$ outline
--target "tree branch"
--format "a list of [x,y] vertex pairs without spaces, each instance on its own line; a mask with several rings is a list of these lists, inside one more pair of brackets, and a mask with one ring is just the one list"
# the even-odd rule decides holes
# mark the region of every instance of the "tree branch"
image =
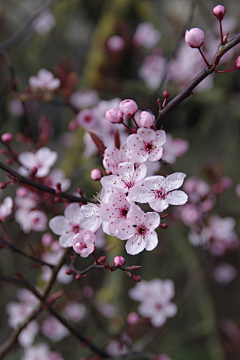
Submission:
[[45,185],[29,179],[25,177],[22,176],[14,170],[5,165],[1,162],[0,163],[0,168],[10,174],[14,177],[15,181],[21,184],[25,184],[31,187],[33,187],[45,192],[52,194],[52,195],[60,197],[66,199],[70,202],[81,202],[85,204],[92,201],[84,197],[78,197],[71,194],[64,192],[59,193],[57,196],[55,190]]
[[194,88],[208,76],[213,73],[221,58],[224,54],[239,43],[240,43],[240,32],[236,37],[224,45],[220,44],[218,50],[212,59],[210,63],[211,67],[210,68],[206,67],[191,81],[185,89],[184,89],[176,96],[161,110],[160,109],[155,124],[158,129],[162,129],[164,121],[169,112],[177,105],[185,99],[190,96]]
[[0,53],[3,51],[8,49],[19,42],[21,40],[33,21],[39,16],[41,12],[42,12],[53,5],[57,0],[47,0],[45,4],[41,6],[27,22],[11,37],[7,40],[1,43],[0,46]]

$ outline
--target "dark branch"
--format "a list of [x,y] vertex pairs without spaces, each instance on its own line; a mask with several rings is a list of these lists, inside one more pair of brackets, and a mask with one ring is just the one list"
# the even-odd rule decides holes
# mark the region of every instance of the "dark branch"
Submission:
[[[210,63],[211,67],[210,68],[206,67],[189,83],[187,87],[180,92],[177,96],[173,98],[163,110],[159,110],[158,116],[155,124],[157,129],[161,129],[163,125],[165,119],[169,112],[177,105],[185,99],[189,97],[194,88],[208,76],[213,73],[221,58],[224,54],[240,42],[240,32],[236,37],[224,45],[220,44],[218,50],[215,55],[212,59]],[[197,50],[192,50],[195,51]]]
[[36,262],[40,264],[49,266],[51,268],[55,267],[54,266],[54,265],[47,263],[41,260],[41,259],[34,256],[28,254],[21,250],[11,243],[8,242],[0,239],[0,245],[4,245],[6,248],[10,248],[13,252],[16,252],[27,258]]
[[61,194],[56,195],[56,194],[55,190],[43,184],[34,181],[22,176],[18,173],[7,166],[0,162],[0,168],[1,168],[5,171],[13,176],[15,181],[21,184],[25,184],[31,187],[33,187],[45,192],[52,194],[53,196],[57,196],[68,200],[70,202],[81,202],[85,204],[92,201],[84,197],[78,197],[71,194],[64,192],[59,193]]
[[41,6],[27,22],[15,33],[12,37],[5,41],[0,44],[0,52],[4,51],[8,49],[19,42],[23,37],[33,21],[36,18],[40,15],[40,13],[53,5],[57,0],[47,0],[45,4]]

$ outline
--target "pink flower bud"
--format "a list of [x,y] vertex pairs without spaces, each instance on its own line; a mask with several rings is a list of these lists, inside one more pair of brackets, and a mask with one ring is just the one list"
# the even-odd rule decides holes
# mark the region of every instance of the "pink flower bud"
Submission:
[[124,99],[119,105],[119,109],[126,115],[132,116],[138,111],[138,107],[135,101],[130,99]]
[[168,90],[164,90],[163,92],[163,96],[164,98],[168,98],[170,96],[170,92]]
[[91,172],[91,179],[94,181],[100,180],[103,176],[102,172],[101,170],[96,168],[97,169],[93,169]]
[[80,281],[81,280],[83,276],[81,274],[77,274],[75,277],[75,280]]
[[233,182],[232,183],[232,179],[231,178],[226,176],[227,177],[223,177],[220,182],[223,187],[225,188],[223,189],[227,189],[231,187]]
[[220,22],[222,20],[224,16],[226,11],[225,7],[221,5],[218,5],[213,8],[213,13]]
[[69,267],[66,271],[67,276],[68,275],[71,275],[72,273],[72,271]]
[[99,259],[99,261],[100,263],[104,263],[106,260],[106,256],[101,256]]
[[104,263],[103,266],[104,269],[108,269],[110,267],[108,263]]
[[27,196],[28,192],[28,190],[26,188],[22,187],[21,187],[17,189],[16,194],[18,197],[23,197]]
[[13,135],[10,133],[4,133],[1,137],[2,142],[11,142],[13,138]]
[[45,235],[44,233],[41,239],[41,243],[45,246],[47,246],[51,245],[51,244],[54,240],[54,239],[53,235],[49,233],[45,233]]
[[162,223],[164,224],[160,224],[159,227],[159,228],[163,229],[167,229],[168,228],[168,224],[166,223]]
[[123,112],[121,110],[117,109],[112,109],[108,110],[105,114],[105,117],[112,123],[122,123],[123,119]]
[[139,282],[141,281],[141,276],[137,275],[132,275],[132,279],[133,277],[134,281]]
[[122,256],[115,256],[114,259],[114,266],[119,267],[124,265],[125,263],[125,258]]
[[111,37],[110,37],[107,43],[107,46],[109,50],[114,52],[118,52],[124,49],[125,45],[125,41],[124,40],[121,36],[116,35]]
[[205,37],[203,30],[202,30],[198,28],[193,28],[188,31],[189,30],[186,30],[185,37],[185,41],[187,44],[188,45],[193,48],[200,48],[204,41],[204,37]]
[[6,188],[7,184],[5,182],[1,182],[0,185],[0,189],[2,189]]
[[138,129],[138,127],[137,126],[133,126],[131,129],[131,132],[132,134],[136,134]]
[[136,325],[139,321],[139,317],[137,313],[136,312],[133,312],[129,313],[127,317],[127,321],[129,325]]
[[72,120],[70,121],[68,127],[69,125],[69,130],[71,131],[75,131],[78,127],[78,125],[76,121],[77,120]]
[[36,175],[38,170],[38,168],[37,167],[33,167],[31,170],[31,173],[32,175]]
[[240,56],[238,56],[237,60],[235,62],[235,67],[236,69],[240,69]]
[[154,125],[155,120],[155,116],[146,111],[142,111],[144,112],[141,112],[140,117],[140,122],[141,126],[145,127],[143,128],[148,128]]

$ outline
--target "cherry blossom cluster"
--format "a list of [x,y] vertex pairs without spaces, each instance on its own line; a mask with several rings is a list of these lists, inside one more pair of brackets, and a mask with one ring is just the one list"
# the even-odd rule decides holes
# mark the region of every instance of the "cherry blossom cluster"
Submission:
[[[185,177],[185,173],[173,173],[166,178],[160,175],[147,177],[147,167],[144,163],[159,161],[163,155],[163,146],[166,141],[166,131],[153,129],[155,117],[147,111],[142,111],[140,115],[139,126],[134,117],[138,110],[137,103],[129,98],[119,103],[118,109],[111,109],[106,112],[106,118],[113,124],[122,124],[124,116],[132,117],[136,124],[134,133],[129,135],[121,147],[107,147],[103,155],[103,165],[108,175],[104,176],[97,168],[92,173],[92,180],[100,179],[103,188],[98,198],[99,203],[86,205],[70,204],[65,211],[65,216],[57,216],[50,220],[49,225],[53,232],[60,236],[59,240],[62,247],[71,247],[84,258],[93,252],[96,239],[94,233],[101,225],[104,232],[109,235],[115,236],[122,240],[126,240],[126,252],[132,255],[136,255],[145,249],[149,251],[153,250],[158,244],[158,237],[155,230],[160,224],[160,217],[158,213],[167,209],[169,205],[181,205],[187,203],[187,194],[177,189],[182,186]],[[145,213],[135,202],[148,205],[155,211]]]
[[170,318],[176,315],[177,311],[177,305],[170,300],[175,296],[174,284],[172,280],[168,279],[164,280],[158,279],[154,279],[150,281],[141,280],[141,283],[137,283],[134,288],[130,289],[129,295],[133,300],[141,302],[138,308],[138,313],[142,316],[150,319],[151,324],[155,327],[160,327],[166,322],[167,318]]

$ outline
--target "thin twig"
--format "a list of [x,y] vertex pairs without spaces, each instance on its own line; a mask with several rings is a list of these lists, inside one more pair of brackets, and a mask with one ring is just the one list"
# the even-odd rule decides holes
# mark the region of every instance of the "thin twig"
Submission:
[[78,197],[71,194],[64,192],[59,193],[57,196],[55,190],[43,184],[27,178],[22,176],[14,170],[13,170],[7,166],[0,162],[0,168],[2,169],[13,176],[15,181],[21,184],[25,184],[31,187],[33,187],[45,192],[52,194],[52,195],[60,197],[66,199],[70,202],[81,202],[85,204],[92,201],[84,197]]
[[218,65],[219,61],[224,54],[239,43],[240,43],[240,32],[236,37],[224,45],[220,44],[218,50],[210,62],[211,68],[206,67],[189,83],[185,89],[184,89],[176,96],[169,102],[163,110],[159,110],[158,116],[155,124],[157,129],[161,129],[163,125],[165,119],[169,112],[177,105],[185,99],[190,96],[194,88],[208,76],[214,72],[217,65]]
[[47,0],[45,4],[40,7],[34,14],[34,15],[30,17],[28,21],[11,37],[7,40],[1,43],[0,46],[0,52],[1,52],[10,48],[19,42],[24,36],[26,32],[29,28],[31,24],[40,14],[42,12],[53,5],[57,0]]
[[0,239],[0,245],[5,245],[6,248],[10,248],[13,252],[16,252],[27,258],[43,265],[46,265],[50,267],[50,268],[54,268],[54,265],[47,263],[41,260],[41,259],[34,256],[28,254],[23,251],[17,247],[12,243],[10,243],[6,241]]

